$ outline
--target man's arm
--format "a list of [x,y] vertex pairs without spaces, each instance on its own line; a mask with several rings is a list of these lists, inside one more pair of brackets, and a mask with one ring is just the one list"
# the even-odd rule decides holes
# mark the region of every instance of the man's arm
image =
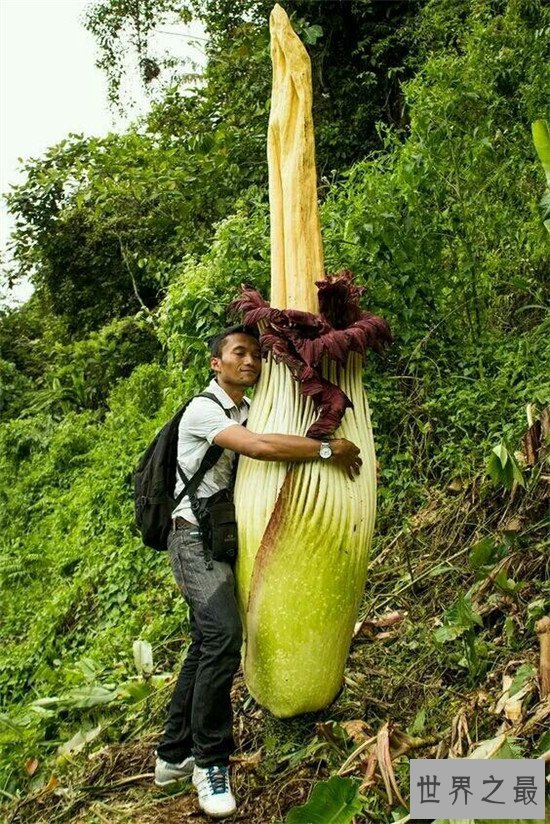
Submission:
[[[320,442],[314,439],[298,436],[282,434],[257,434],[240,425],[236,424],[225,429],[213,438],[214,443],[220,446],[257,460],[298,462],[312,460],[322,460],[319,455]],[[360,450],[351,442],[344,439],[331,439],[330,444],[333,454],[329,461],[339,466],[346,471],[350,478],[359,473],[362,462],[359,456]]]

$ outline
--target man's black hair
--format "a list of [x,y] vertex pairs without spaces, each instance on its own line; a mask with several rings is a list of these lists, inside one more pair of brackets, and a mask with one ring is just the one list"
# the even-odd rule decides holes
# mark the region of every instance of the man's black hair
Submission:
[[224,339],[233,334],[240,333],[245,334],[254,338],[259,342],[259,334],[255,327],[244,325],[236,325],[222,331],[212,338],[209,343],[211,355],[213,357],[221,357]]

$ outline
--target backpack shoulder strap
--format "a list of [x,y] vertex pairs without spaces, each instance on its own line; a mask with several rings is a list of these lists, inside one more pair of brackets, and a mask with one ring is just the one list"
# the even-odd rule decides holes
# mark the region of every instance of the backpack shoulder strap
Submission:
[[[180,477],[184,484],[184,487],[175,499],[175,506],[179,505],[184,496],[194,496],[207,471],[214,467],[223,452],[223,448],[213,443],[206,452],[196,473],[189,480],[184,474],[178,462],[176,461],[177,470]],[[211,399],[223,409],[226,416],[230,418],[230,413],[213,393],[204,392],[194,397],[205,397]],[[191,402],[192,398],[185,407]]]
[[224,411],[227,417],[230,417],[229,410],[224,407],[222,403],[217,396],[212,393],[206,391],[199,394],[194,397],[205,397],[212,400],[220,406]]

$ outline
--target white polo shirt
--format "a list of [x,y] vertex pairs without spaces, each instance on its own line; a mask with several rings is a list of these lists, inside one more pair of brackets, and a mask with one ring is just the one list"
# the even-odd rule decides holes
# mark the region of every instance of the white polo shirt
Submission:
[[[216,436],[228,427],[246,422],[248,415],[250,401],[245,397],[238,408],[229,395],[218,385],[214,378],[204,390],[216,396],[223,405],[223,409],[211,399],[200,397],[194,398],[185,411],[180,422],[178,432],[178,463],[188,480],[196,473],[205,454]],[[209,497],[222,489],[227,488],[230,482],[232,468],[236,453],[231,450],[225,449],[214,467],[207,471],[196,493],[198,498]],[[196,525],[197,521],[192,511],[189,499],[186,495],[173,512],[172,517],[181,517]],[[180,493],[184,486],[178,472],[176,473],[175,498]],[[229,411],[230,417],[225,414],[224,409]]]

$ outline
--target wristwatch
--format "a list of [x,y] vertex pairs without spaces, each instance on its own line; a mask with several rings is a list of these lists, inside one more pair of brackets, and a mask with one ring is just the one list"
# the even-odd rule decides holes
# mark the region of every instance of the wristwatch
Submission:
[[328,460],[332,456],[333,452],[331,447],[328,441],[322,441],[319,450],[319,454],[322,459]]

